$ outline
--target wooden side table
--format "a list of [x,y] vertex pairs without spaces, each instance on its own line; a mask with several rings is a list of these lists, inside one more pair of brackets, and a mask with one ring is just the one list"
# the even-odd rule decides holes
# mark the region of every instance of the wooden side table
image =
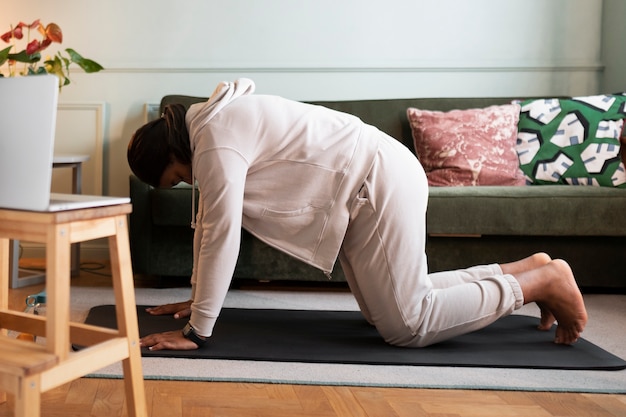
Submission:
[[[0,328],[13,330],[45,337],[45,357],[34,348],[24,349],[24,358],[1,349],[15,349],[15,343],[0,343],[0,355],[3,359],[0,368],[0,389],[16,394],[16,411],[20,417],[33,417],[40,414],[28,401],[39,403],[40,394],[113,363],[121,361],[123,365],[126,397],[129,417],[142,417],[146,415],[146,402],[143,380],[136,309],[126,216],[131,212],[131,205],[127,203],[88,209],[70,210],[53,213],[0,209]],[[70,244],[104,237],[108,238],[110,254],[113,289],[115,296],[118,331],[70,321]],[[9,310],[8,298],[9,286],[9,239],[18,239],[46,244],[46,313],[45,317]],[[14,382],[16,372],[27,368],[26,373],[35,372],[36,378],[29,374],[31,383],[25,387]],[[71,343],[86,347],[76,352],[71,350]]]
[[[45,275],[39,271],[19,268],[19,240],[12,240],[10,251],[10,260],[11,288],[20,288],[25,286],[37,284],[45,281]],[[56,154],[53,158],[53,168],[72,168],[72,194],[82,194],[82,164],[89,160],[89,155],[67,154]],[[72,255],[71,260],[71,270],[72,276],[77,276],[80,272],[80,244],[76,243],[72,245],[71,251]]]

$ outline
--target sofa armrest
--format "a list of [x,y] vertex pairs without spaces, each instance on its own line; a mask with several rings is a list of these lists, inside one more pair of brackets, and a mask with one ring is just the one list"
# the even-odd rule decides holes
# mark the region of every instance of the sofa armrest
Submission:
[[150,203],[150,196],[151,186],[143,182],[133,175],[130,175],[129,179],[130,189],[130,196],[133,209],[129,217],[129,233],[133,270],[137,273],[146,273],[149,269],[151,241],[152,237],[152,225]]

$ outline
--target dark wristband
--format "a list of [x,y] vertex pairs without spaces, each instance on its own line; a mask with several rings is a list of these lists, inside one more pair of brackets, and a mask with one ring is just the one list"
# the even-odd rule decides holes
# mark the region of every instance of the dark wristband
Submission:
[[203,338],[198,335],[195,330],[190,324],[191,323],[187,323],[185,327],[183,328],[182,332],[184,337],[195,343],[198,347],[202,347],[203,346],[207,343],[208,339],[207,338]]

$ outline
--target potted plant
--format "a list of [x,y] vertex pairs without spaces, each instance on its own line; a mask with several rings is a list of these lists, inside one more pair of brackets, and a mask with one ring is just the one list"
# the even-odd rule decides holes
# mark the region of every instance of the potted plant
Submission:
[[[42,60],[41,52],[53,43],[62,43],[63,38],[61,28],[55,23],[43,25],[39,19],[30,24],[19,22],[16,26],[11,25],[10,30],[0,36],[1,40],[11,45],[0,50],[0,77],[6,76],[10,77],[48,73],[56,75],[59,79],[59,88],[70,84],[69,74],[71,64],[76,64],[87,73],[97,72],[103,69],[101,65],[91,59],[85,58],[78,53],[74,49],[68,48]],[[22,47],[17,46],[23,41]]]

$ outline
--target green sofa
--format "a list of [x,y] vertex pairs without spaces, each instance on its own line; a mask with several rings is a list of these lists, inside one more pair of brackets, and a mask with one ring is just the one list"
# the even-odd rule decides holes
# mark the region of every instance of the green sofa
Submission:
[[[623,211],[626,207],[626,189],[555,185],[551,186],[523,186],[431,187],[427,220],[429,270],[433,272],[487,263],[512,261],[538,251],[544,251],[555,257],[566,259],[572,267],[581,286],[587,289],[622,291],[626,288],[626,216]],[[190,186],[179,186],[172,189],[155,189],[130,176],[130,195],[133,206],[130,222],[131,253],[135,273],[167,279],[171,277],[189,277],[192,268],[191,191]],[[412,136],[406,113],[408,107],[446,111],[454,109],[483,108],[491,105],[511,103],[512,98],[429,98],[314,102],[328,107],[356,115],[365,122],[376,126],[401,142],[414,152]],[[260,242],[243,230],[241,251],[234,275],[234,279],[328,281],[322,272],[289,257]],[[161,106],[175,102],[189,105],[207,98],[176,95],[169,95],[162,98]],[[332,282],[345,280],[338,262],[332,275]]]

